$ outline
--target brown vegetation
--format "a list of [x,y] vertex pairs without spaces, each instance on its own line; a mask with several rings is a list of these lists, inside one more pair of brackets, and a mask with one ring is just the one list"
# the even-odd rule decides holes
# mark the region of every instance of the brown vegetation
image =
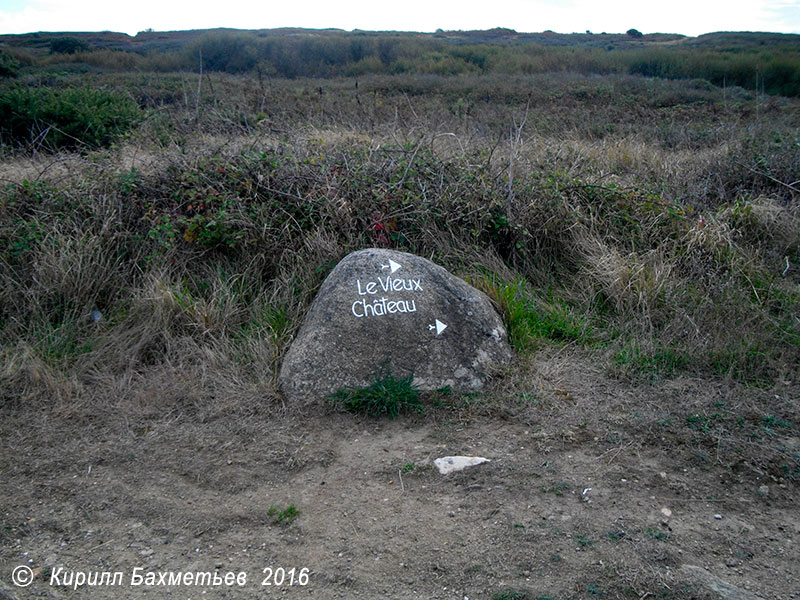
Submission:
[[[206,73],[64,75],[53,81],[53,88],[96,87],[133,99],[146,112],[143,121],[108,148],[47,151],[46,136],[3,148],[0,205],[0,411],[3,415],[2,494],[10,548],[0,558],[11,566],[25,534],[43,545],[58,521],[23,526],[27,504],[40,497],[52,511],[54,499],[118,523],[149,519],[157,504],[148,496],[127,505],[120,499],[140,486],[169,497],[151,535],[169,538],[182,514],[169,486],[194,492],[212,519],[219,519],[218,504],[235,497],[237,518],[254,520],[274,547],[291,547],[270,517],[250,512],[260,468],[290,496],[276,500],[301,510],[292,527],[314,560],[320,598],[351,589],[393,597],[417,585],[430,595],[464,580],[486,597],[508,585],[531,597],[688,598],[701,594],[674,573],[680,562],[701,560],[698,538],[719,552],[732,538],[685,528],[674,533],[636,513],[607,531],[587,516],[560,526],[554,513],[598,464],[608,490],[647,500],[649,491],[622,492],[631,472],[655,491],[663,480],[678,503],[700,498],[733,513],[757,476],[770,484],[769,526],[785,517],[799,481],[797,376],[800,359],[800,163],[797,100],[699,83],[620,75],[408,76],[285,80]],[[274,385],[281,358],[326,272],[349,251],[381,244],[432,258],[487,292],[500,306],[519,356],[517,365],[481,396],[423,398],[428,414],[398,427],[342,418],[325,407],[286,407]],[[410,511],[393,517],[352,497],[325,518],[316,475],[379,504],[384,491],[350,489],[336,438],[380,454],[380,444],[357,445],[362,428],[390,436],[412,454],[413,443],[467,447],[468,442],[487,441],[511,458],[513,434],[527,450],[512,471],[489,471],[489,484],[506,487],[501,504],[521,509],[533,488],[549,529],[540,536],[531,518],[509,514],[506,534],[483,539],[471,527],[483,517],[473,511],[458,531],[480,546],[465,565],[445,558],[442,577],[417,565],[410,584],[398,575],[387,593],[378,579],[387,576],[364,546],[349,584],[340,560],[315,553],[320,543],[343,544],[332,531],[315,540],[311,523],[388,536],[375,525],[349,522],[360,513],[390,523],[409,556],[416,552],[408,535],[423,538],[422,555],[439,560],[425,523],[404,534],[405,519],[430,503],[421,485],[466,502],[466,485],[450,490],[427,470],[408,478]],[[47,482],[84,454],[113,473],[95,500],[84,490],[69,500],[69,479]],[[750,582],[776,547],[765,540],[761,548],[738,548]],[[593,558],[562,574],[552,558],[572,547],[563,531]],[[475,568],[484,544],[495,544],[508,560],[487,559],[485,580]],[[526,565],[516,550],[542,545],[561,548]],[[228,552],[246,538],[248,527],[231,524],[237,538],[213,529]],[[190,518],[193,535],[175,543],[189,549],[206,525]],[[371,475],[393,481],[400,465],[390,462]],[[762,579],[758,589],[776,585],[781,594],[797,583]],[[81,531],[94,517],[76,514],[70,522]],[[28,447],[30,467],[13,462]],[[479,510],[492,511],[490,498],[479,497]],[[551,451],[560,471],[548,471]],[[351,450],[359,470],[370,468]]]

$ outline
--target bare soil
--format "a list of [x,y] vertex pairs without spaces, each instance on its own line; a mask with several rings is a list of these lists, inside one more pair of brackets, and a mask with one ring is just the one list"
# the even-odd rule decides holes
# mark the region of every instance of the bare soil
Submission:
[[[253,398],[237,410],[205,414],[191,397],[176,403],[172,397],[148,418],[131,418],[132,402],[159,407],[158,390],[145,379],[107,390],[102,407],[97,400],[56,410],[16,404],[1,407],[0,579],[17,598],[389,598],[489,599],[493,598],[745,598],[784,599],[800,597],[798,479],[789,469],[800,450],[797,382],[785,381],[770,389],[749,388],[723,379],[676,379],[652,383],[630,383],[613,378],[580,352],[562,348],[541,350],[476,397],[440,398],[422,415],[405,415],[393,421],[336,413],[323,407],[303,411],[281,407],[278,400]],[[133,572],[247,572],[245,586],[130,586]],[[122,586],[51,586],[53,573],[62,584],[69,571],[125,573]],[[492,462],[444,477],[431,464],[436,457],[458,454],[485,456]],[[10,574],[17,565],[29,565],[37,574],[29,588],[13,587]],[[274,585],[277,568],[295,569],[295,585]],[[278,515],[292,505],[300,513],[292,520]],[[273,569],[272,585],[262,585],[267,567]],[[297,582],[303,568],[309,569],[307,585]]]

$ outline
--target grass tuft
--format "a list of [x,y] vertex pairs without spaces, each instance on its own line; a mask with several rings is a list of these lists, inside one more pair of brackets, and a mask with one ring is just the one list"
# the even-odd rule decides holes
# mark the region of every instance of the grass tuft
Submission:
[[270,507],[267,513],[272,518],[275,523],[283,525],[290,525],[300,514],[300,512],[292,503],[284,509],[276,506]]
[[592,330],[587,318],[565,301],[556,297],[544,299],[534,294],[525,280],[519,278],[509,285],[493,277],[477,281],[476,285],[484,290],[498,303],[505,318],[511,343],[519,353],[536,347],[537,342],[544,340],[559,342],[575,341],[584,344],[590,343]]
[[423,412],[424,408],[421,402],[420,392],[412,383],[413,376],[405,378],[396,378],[390,374],[386,374],[369,385],[363,388],[348,388],[337,391],[330,398],[331,403],[336,407],[355,413],[363,413],[373,417],[380,417],[386,415],[393,419],[403,412]]

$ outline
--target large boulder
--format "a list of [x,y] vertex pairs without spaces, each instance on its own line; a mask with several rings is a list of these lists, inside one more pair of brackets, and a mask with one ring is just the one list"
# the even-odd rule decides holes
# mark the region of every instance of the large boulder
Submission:
[[408,253],[374,248],[351,253],[336,266],[323,283],[302,326],[284,359],[279,378],[281,390],[290,401],[311,401],[324,399],[343,387],[363,387],[388,374],[398,378],[413,377],[413,382],[420,390],[433,390],[448,386],[454,391],[479,390],[496,367],[511,360],[512,354],[502,321],[488,298],[462,280],[426,259]]

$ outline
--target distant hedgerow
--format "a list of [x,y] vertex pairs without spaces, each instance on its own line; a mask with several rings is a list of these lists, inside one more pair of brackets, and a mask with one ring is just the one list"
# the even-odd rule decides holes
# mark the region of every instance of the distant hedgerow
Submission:
[[52,150],[64,148],[94,148],[107,146],[142,119],[142,111],[134,101],[127,96],[104,90],[84,88],[72,88],[61,90],[45,88],[33,88],[15,87],[0,92],[0,143],[8,145],[18,145],[33,144],[37,147]]

